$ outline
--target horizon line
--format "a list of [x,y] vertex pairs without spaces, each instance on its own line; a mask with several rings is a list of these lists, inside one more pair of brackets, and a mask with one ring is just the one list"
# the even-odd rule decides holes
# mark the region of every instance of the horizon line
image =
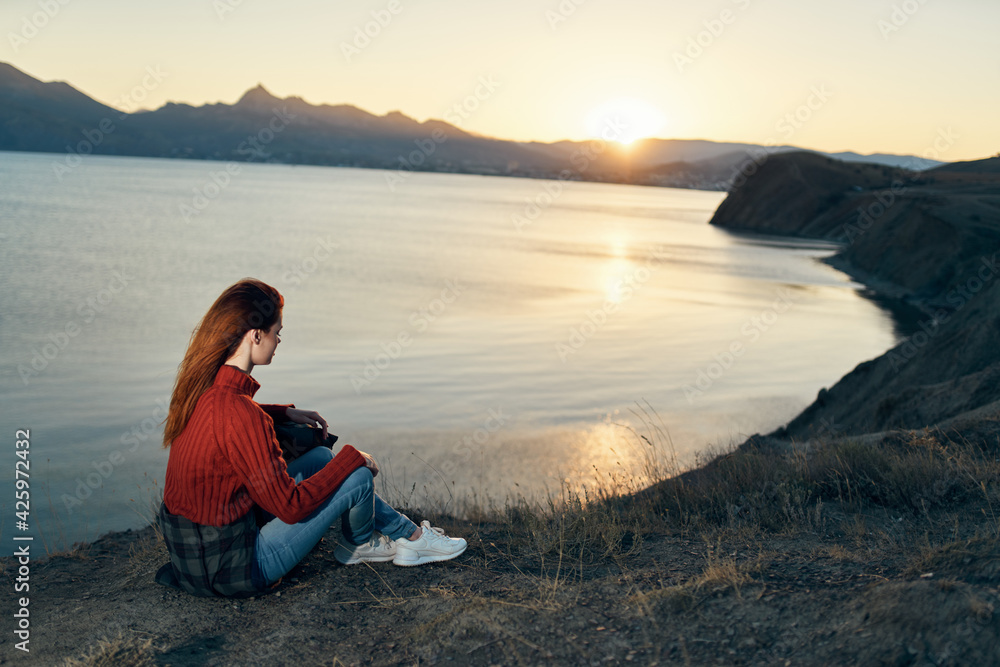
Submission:
[[[194,108],[217,105],[234,106],[250,92],[259,88],[275,99],[281,101],[295,99],[313,107],[329,106],[333,107],[340,106],[350,107],[379,118],[385,118],[391,114],[397,113],[422,125],[432,121],[444,123],[458,130],[483,139],[523,144],[534,143],[549,145],[563,143],[584,143],[592,141],[606,141],[598,137],[590,137],[578,139],[565,138],[548,141],[536,138],[530,139],[507,138],[468,131],[442,118],[428,117],[423,120],[407,114],[401,109],[392,109],[381,115],[351,102],[310,102],[300,95],[277,96],[260,81],[254,86],[247,88],[234,102],[216,101],[205,101],[200,104],[184,101],[167,100],[161,106],[154,108],[136,108],[131,111],[117,107],[85,92],[69,81],[56,79],[45,81],[29,73],[8,61],[0,61],[27,76],[44,84],[59,83],[66,85],[88,98],[105,106],[129,115],[137,113],[152,113],[170,104],[185,105]],[[765,148],[789,148],[831,155],[849,153],[863,157],[881,156],[910,157],[938,162],[945,164],[950,161],[935,160],[911,153],[898,153],[879,151],[865,153],[852,149],[833,150],[807,147],[790,144],[764,144],[741,140],[731,140],[709,139],[702,137],[662,137],[651,136],[637,138],[630,143],[612,142],[625,151],[630,151],[636,143],[651,141],[665,141],[704,142],[716,144],[737,144]],[[974,161],[996,157],[996,153],[985,153],[980,157],[963,160],[954,160],[950,162]]]

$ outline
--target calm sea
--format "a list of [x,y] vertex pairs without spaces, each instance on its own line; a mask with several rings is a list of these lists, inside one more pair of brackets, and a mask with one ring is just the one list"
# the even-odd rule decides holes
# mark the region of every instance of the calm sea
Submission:
[[[225,163],[94,157],[63,174],[53,168],[65,155],[0,153],[0,350],[0,401],[3,407],[1,541],[15,534],[33,535],[55,546],[147,523],[162,486],[167,454],[160,446],[165,403],[193,327],[224,287],[247,275],[272,283],[285,295],[284,333],[272,366],[255,368],[260,402],[288,402],[322,412],[340,438],[374,454],[383,464],[384,493],[415,505],[532,496],[640,473],[643,453],[626,426],[644,432],[639,405],[667,428],[679,459],[689,463],[708,448],[728,445],[786,422],[857,363],[880,354],[896,341],[893,320],[842,274],[819,262],[834,247],[787,239],[738,237],[707,225],[723,193],[461,175],[413,174],[390,187],[383,171],[243,164],[227,173]],[[17,530],[13,489],[16,429],[30,429],[30,529]]]

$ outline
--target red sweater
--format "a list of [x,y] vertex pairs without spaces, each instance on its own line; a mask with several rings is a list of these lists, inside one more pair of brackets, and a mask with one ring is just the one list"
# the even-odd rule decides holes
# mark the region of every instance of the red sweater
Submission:
[[286,523],[296,523],[306,517],[334,492],[350,473],[366,464],[361,454],[350,445],[343,446],[337,455],[320,471],[298,484],[288,474],[273,427],[275,418],[284,419],[286,409],[293,405],[259,405],[251,399],[261,385],[248,374],[232,366],[223,365],[217,374],[213,384],[198,400],[190,419],[181,433],[171,444],[165,480],[164,501],[168,511],[203,525],[220,526],[231,523],[246,514],[255,503]]

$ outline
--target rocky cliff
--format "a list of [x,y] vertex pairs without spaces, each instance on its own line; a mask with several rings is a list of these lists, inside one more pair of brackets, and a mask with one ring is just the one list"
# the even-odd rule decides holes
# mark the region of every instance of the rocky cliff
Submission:
[[964,164],[961,170],[944,168],[917,173],[885,167],[837,162],[816,154],[790,153],[767,157],[721,205],[710,223],[728,229],[820,238],[841,242],[844,246],[829,262],[875,288],[916,304],[924,313],[913,333],[881,357],[862,363],[830,389],[822,389],[814,403],[789,424],[771,435],[802,440],[817,435],[854,434],[896,428],[916,428],[936,424],[1000,400],[1000,345],[996,344],[1000,323],[1000,183],[996,158]]

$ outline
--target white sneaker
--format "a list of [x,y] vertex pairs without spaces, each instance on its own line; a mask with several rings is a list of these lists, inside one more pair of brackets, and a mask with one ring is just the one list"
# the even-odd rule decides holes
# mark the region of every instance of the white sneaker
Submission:
[[461,538],[452,538],[445,535],[443,529],[433,527],[426,520],[421,523],[422,533],[421,537],[416,540],[400,539],[395,542],[395,556],[392,563],[399,566],[414,566],[432,562],[446,561],[461,555],[467,547],[467,541]]
[[362,562],[385,562],[393,560],[397,550],[394,542],[386,536],[373,533],[372,537],[366,544],[358,545],[349,544],[343,536],[339,538],[334,554],[335,558],[344,565],[350,565]]

